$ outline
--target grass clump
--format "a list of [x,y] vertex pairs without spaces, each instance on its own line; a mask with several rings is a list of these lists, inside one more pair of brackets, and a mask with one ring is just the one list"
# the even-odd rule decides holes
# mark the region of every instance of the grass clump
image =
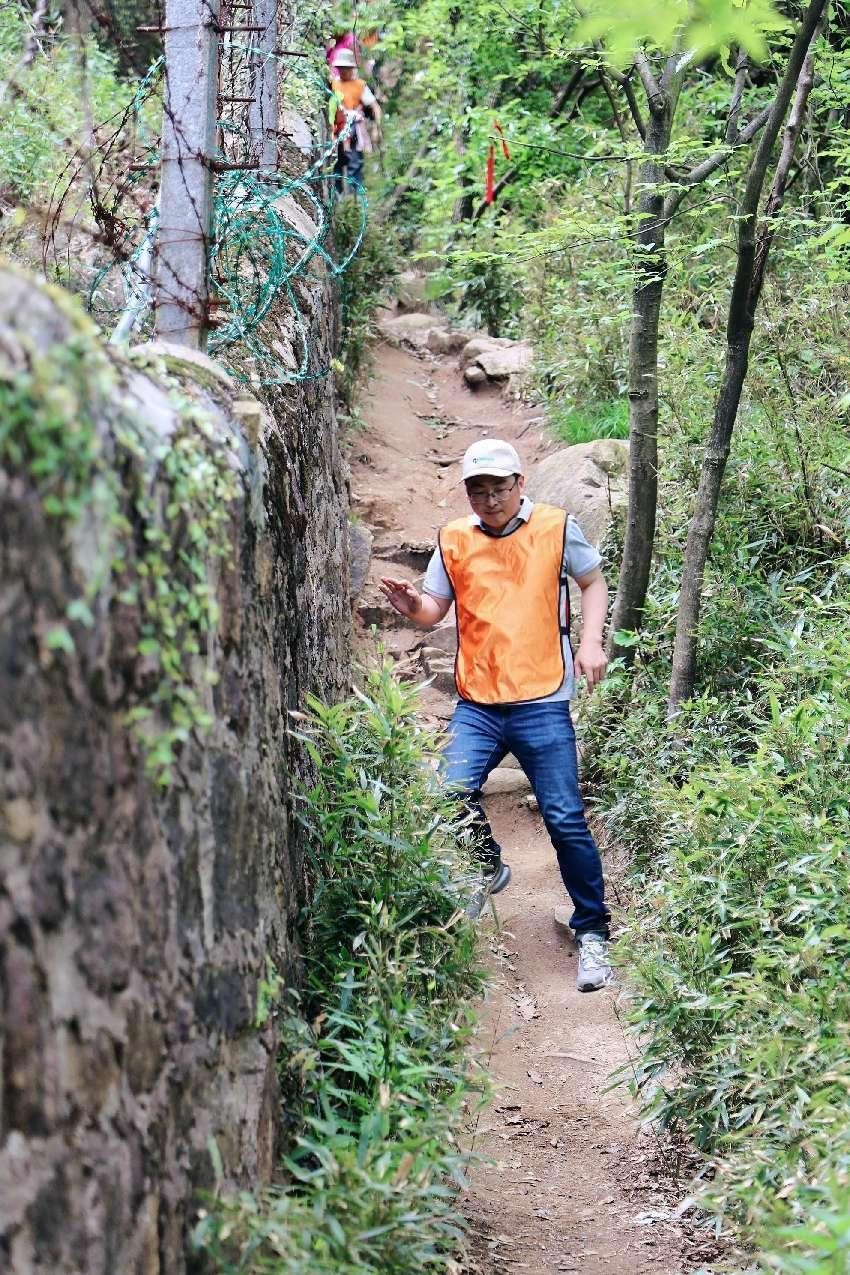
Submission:
[[[720,1218],[727,1218],[781,1270],[811,1269],[785,1261],[786,1250],[807,1244],[803,1231],[792,1244],[788,1226],[803,1226],[818,1207],[844,1199],[850,1160],[850,990],[846,981],[850,950],[850,817],[846,788],[850,759],[850,662],[844,638],[850,616],[850,577],[845,573],[840,595],[825,603],[804,640],[759,681],[759,694],[735,720],[707,695],[690,705],[682,722],[649,726],[665,762],[641,775],[644,817],[635,821],[633,796],[613,812],[620,834],[633,835],[639,860],[635,881],[638,901],[622,935],[622,951],[634,978],[633,1022],[643,1037],[644,1050],[635,1075],[648,1100],[646,1109],[668,1127],[679,1130],[708,1157],[700,1197]],[[639,715],[627,730],[648,726],[648,716]]]
[[583,406],[566,408],[553,404],[549,405],[549,424],[556,437],[570,445],[584,443],[603,438],[626,439],[629,435],[629,418],[628,403],[623,399],[602,402],[591,402]]
[[284,1019],[281,1063],[288,1148],[282,1164],[284,1183],[260,1197],[248,1194],[217,1202],[197,1226],[196,1244],[211,1256],[218,1270],[320,1275],[443,1270],[463,1237],[454,1201],[466,1158],[457,1145],[457,1127],[468,1103],[481,1089],[465,1055],[474,1020],[471,1004],[483,987],[483,973],[476,956],[474,931],[461,906],[469,875],[463,847],[465,833],[457,806],[441,795],[432,763],[434,742],[415,722],[416,697],[383,667],[370,676],[365,694],[333,707],[312,701],[301,735],[317,769],[317,781],[305,800],[302,817],[312,840],[314,895],[306,926],[307,983],[303,996]]

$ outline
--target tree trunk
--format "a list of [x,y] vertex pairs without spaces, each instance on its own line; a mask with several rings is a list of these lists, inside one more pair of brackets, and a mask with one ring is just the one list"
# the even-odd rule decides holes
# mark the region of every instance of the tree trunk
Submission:
[[428,130],[424,140],[411,161],[407,169],[387,199],[383,201],[376,215],[375,219],[380,226],[389,221],[396,207],[409,191],[430,150],[431,144],[437,132],[436,127]]
[[[709,440],[706,447],[684,558],[667,715],[675,715],[681,703],[692,695],[695,683],[697,639],[705,565],[716,521],[718,501],[747,370],[750,345],[770,247],[775,231],[775,217],[782,205],[792,161],[813,80],[812,44],[830,0],[812,0],[794,41],[774,105],[751,164],[740,212],[738,256],[728,314],[726,361]],[[757,211],[769,160],[796,84],[796,92],[762,226],[756,234]]]
[[[771,108],[765,108],[741,131],[737,124],[746,71],[746,61],[739,57],[727,119],[724,146],[678,178],[671,191],[664,159],[682,80],[681,60],[676,56],[669,58],[660,84],[656,84],[644,58],[637,63],[650,110],[649,124],[645,126],[632,89],[627,92],[627,102],[647,156],[640,173],[640,191],[629,365],[630,433],[630,483],[624,552],[613,613],[611,646],[613,653],[630,662],[634,654],[634,647],[620,647],[612,637],[618,630],[636,630],[641,624],[652,561],[657,505],[658,416],[657,361],[659,315],[666,270],[665,232],[688,192],[719,168],[727,156],[726,144],[747,144],[766,124]],[[628,77],[615,77],[624,92],[628,89]]]
[[[659,316],[666,271],[664,196],[665,185],[664,156],[669,144],[680,82],[674,75],[664,91],[657,91],[650,98],[650,114],[644,141],[645,158],[639,173],[638,223],[635,238],[636,259],[632,299],[632,314],[629,347],[629,405],[630,429],[629,496],[623,557],[612,619],[612,632],[638,629],[647,592],[655,532],[657,497],[657,466],[658,392],[657,375]],[[612,652],[629,660],[632,654],[630,647],[620,647],[612,637]]]
[[456,198],[453,209],[451,221],[452,225],[458,225],[472,219],[474,206],[474,184],[471,175],[466,171],[465,164],[471,127],[468,121],[462,126],[455,127],[453,136],[455,152],[459,162],[460,174],[460,192]]

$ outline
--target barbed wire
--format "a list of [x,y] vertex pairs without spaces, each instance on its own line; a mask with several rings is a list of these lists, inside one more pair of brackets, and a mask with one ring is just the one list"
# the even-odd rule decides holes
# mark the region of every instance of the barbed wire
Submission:
[[[262,386],[319,379],[329,370],[311,368],[311,344],[302,309],[294,286],[307,275],[315,261],[323,263],[334,278],[344,274],[359,249],[367,222],[367,198],[362,186],[355,191],[361,210],[360,227],[353,247],[340,262],[335,260],[327,245],[332,225],[327,201],[315,192],[329,181],[323,171],[338,140],[334,140],[306,173],[279,186],[236,171],[221,178],[214,210],[211,280],[215,296],[222,299],[227,317],[220,321],[209,340],[209,351],[226,356],[229,369],[238,379]],[[262,323],[281,294],[288,300],[302,357],[296,369],[269,372],[280,364],[282,354],[273,352],[262,334]],[[308,201],[315,216],[312,234],[289,223],[280,207],[299,194]],[[232,362],[231,355],[241,349],[255,364],[255,372],[250,376]]]
[[[324,378],[330,368],[317,365],[302,283],[319,268],[335,279],[343,276],[361,245],[369,211],[363,188],[353,190],[359,209],[359,227],[353,247],[340,259],[333,246],[333,223],[337,192],[333,168],[337,148],[353,127],[349,121],[340,136],[325,136],[306,157],[304,170],[294,175],[260,170],[256,138],[270,130],[258,85],[258,60],[274,59],[278,83],[292,76],[295,57],[301,94],[308,92],[315,107],[331,93],[326,79],[310,63],[310,50],[265,51],[251,38],[244,43],[225,33],[228,23],[239,29],[228,7],[218,16],[208,9],[219,33],[220,83],[216,149],[211,159],[216,169],[209,244],[209,348],[239,381],[257,387]],[[135,330],[143,338],[152,331],[154,247],[160,215],[157,194],[160,157],[160,111],[172,121],[165,59],[159,55],[137,83],[124,108],[87,128],[87,136],[74,144],[43,212],[42,260],[45,270],[84,295],[88,308],[106,330],[118,323],[116,339],[127,340]],[[87,6],[101,29],[110,22],[110,12]],[[268,36],[268,29],[244,23],[251,35]],[[291,170],[294,148],[287,148],[286,159]],[[15,93],[27,93],[16,77]],[[288,328],[287,339],[281,339],[281,326]],[[161,16],[154,30],[164,31]]]

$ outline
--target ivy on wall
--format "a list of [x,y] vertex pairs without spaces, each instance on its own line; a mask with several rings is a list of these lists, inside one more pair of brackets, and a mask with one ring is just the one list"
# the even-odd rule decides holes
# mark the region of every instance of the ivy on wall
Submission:
[[[0,463],[28,477],[37,487],[46,516],[64,529],[66,544],[74,530],[89,523],[96,527],[97,550],[87,563],[81,590],[47,629],[47,649],[70,654],[75,650],[74,629],[94,626],[94,600],[107,588],[112,601],[138,609],[137,656],[144,660],[147,676],[125,719],[142,747],[147,775],[162,787],[172,782],[175,752],[193,731],[211,725],[204,703],[204,687],[216,679],[204,660],[206,642],[219,621],[214,572],[232,554],[227,525],[239,485],[210,417],[159,365],[154,367],[158,383],[165,389],[175,412],[176,427],[169,438],[155,436],[146,422],[122,400],[122,365],[97,346],[96,331],[65,296],[54,290],[52,296],[72,325],[68,338],[43,351],[21,341],[17,356],[0,369]],[[109,432],[99,424],[109,419]]]

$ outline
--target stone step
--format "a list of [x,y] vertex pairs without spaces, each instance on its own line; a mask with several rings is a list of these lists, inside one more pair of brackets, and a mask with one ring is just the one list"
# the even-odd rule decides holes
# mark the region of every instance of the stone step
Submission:
[[384,540],[375,542],[372,548],[373,557],[407,567],[411,570],[424,573],[435,547],[435,543],[431,541],[407,542],[396,544]]
[[485,796],[506,795],[523,796],[530,792],[531,786],[523,771],[515,767],[500,766],[493,770],[489,776],[482,790]]
[[410,628],[414,627],[408,619],[392,608],[388,602],[381,602],[368,599],[360,603],[355,610],[366,629],[375,624],[379,631],[393,629]]
[[425,676],[432,679],[432,686],[437,690],[447,695],[455,695],[456,689],[454,670],[454,658],[438,648],[424,644],[420,651],[420,660]]

